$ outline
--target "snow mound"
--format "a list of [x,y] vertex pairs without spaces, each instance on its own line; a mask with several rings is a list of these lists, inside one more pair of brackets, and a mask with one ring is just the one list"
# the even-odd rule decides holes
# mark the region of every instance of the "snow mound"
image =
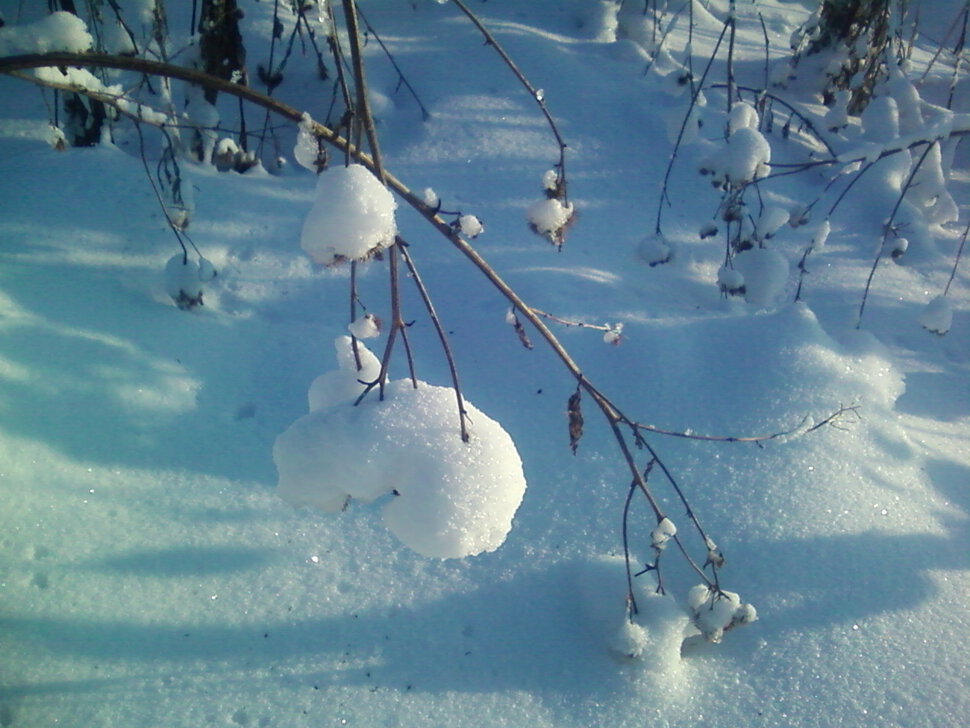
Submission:
[[920,324],[927,330],[938,335],[945,335],[950,329],[952,325],[953,312],[949,302],[943,295],[934,298],[925,306],[919,317]]
[[[381,402],[375,391],[356,406],[346,400],[362,387],[357,381],[366,371],[356,372],[348,336],[336,341],[341,369],[314,382],[311,413],[299,419],[277,438],[273,453],[279,476],[278,494],[293,506],[308,506],[331,512],[342,510],[352,498],[366,503],[392,493],[383,510],[384,524],[407,546],[425,557],[458,558],[495,550],[504,542],[526,488],[521,461],[513,441],[503,428],[466,400],[464,404],[472,429],[469,443],[462,442],[458,432],[454,390],[419,382],[416,389],[408,379],[388,383]],[[368,376],[376,365],[376,358],[358,343]]]
[[735,268],[743,278],[745,289],[745,298],[749,303],[761,307],[770,306],[785,288],[789,274],[789,263],[781,253],[773,249],[761,248],[754,248],[737,254],[734,262]]
[[178,253],[167,261],[164,274],[166,291],[180,309],[189,310],[203,305],[204,282],[211,279],[215,274],[210,262],[206,261],[204,266],[187,258],[183,253]]
[[620,556],[601,556],[581,564],[575,570],[587,628],[592,638],[614,657],[622,661],[636,661],[646,672],[662,680],[666,688],[675,690],[677,678],[682,671],[681,647],[689,628],[689,618],[671,597],[657,594],[655,580],[648,576],[635,579],[634,588],[638,611],[631,618],[626,600],[625,588],[626,580],[624,559]]
[[735,187],[743,186],[770,173],[771,148],[764,136],[756,129],[744,126],[734,130],[728,139],[727,144],[705,160],[702,166],[702,172],[713,174],[713,184],[720,187],[729,184]]
[[[352,402],[362,394],[365,388],[365,383],[377,380],[380,373],[380,362],[376,356],[364,346],[358,344],[356,357],[353,350],[352,341],[349,336],[341,336],[334,341],[339,369],[322,374],[315,379],[308,390],[308,405],[311,412],[338,404]],[[357,356],[361,362],[358,371]]]
[[301,247],[317,264],[332,265],[347,260],[364,259],[383,248],[391,245],[397,232],[395,218],[396,202],[391,194],[370,171],[361,165],[353,164],[346,167],[332,167],[318,176],[315,202],[304,223],[301,236]]

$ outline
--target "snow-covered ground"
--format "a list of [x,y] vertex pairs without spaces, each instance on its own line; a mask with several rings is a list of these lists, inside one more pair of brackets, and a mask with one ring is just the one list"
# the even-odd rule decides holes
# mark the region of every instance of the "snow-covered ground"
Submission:
[[[576,383],[535,336],[527,351],[506,319],[508,305],[450,244],[403,204],[393,213],[450,336],[474,428],[492,451],[464,456],[455,412],[429,387],[411,409],[402,388],[387,404],[403,408],[392,437],[380,415],[332,413],[321,405],[357,391],[335,373],[334,342],[348,333],[348,270],[315,264],[300,245],[318,183],[292,159],[295,129],[284,132],[284,171],[219,172],[212,166],[184,165],[195,205],[188,232],[219,274],[204,286],[204,307],[180,311],[166,289],[166,264],[179,249],[162,216],[130,127],[120,128],[114,144],[56,152],[47,142],[51,93],[5,76],[0,83],[0,726],[599,726],[955,726],[970,710],[965,641],[970,631],[970,277],[965,260],[946,296],[953,321],[945,337],[928,332],[947,317],[925,306],[944,290],[968,214],[968,156],[958,149],[949,190],[960,209],[960,223],[934,227],[909,218],[907,254],[879,262],[860,328],[856,328],[862,294],[893,202],[891,170],[863,177],[830,218],[780,228],[764,248],[738,257],[751,302],[720,295],[724,236],[698,237],[722,199],[697,167],[743,176],[807,155],[804,133],[783,140],[779,123],[762,136],[739,111],[725,143],[723,92],[709,91],[703,126],[672,167],[662,241],[653,236],[661,184],[688,98],[660,65],[645,74],[647,35],[637,15],[594,0],[470,2],[542,94],[568,145],[567,171],[577,215],[561,251],[529,230],[527,217],[559,152],[536,105],[472,26],[451,4],[368,0],[361,5],[431,114],[426,122],[375,42],[366,48],[385,165],[414,190],[433,188],[444,208],[480,219],[485,231],[472,242],[529,304],[564,319],[623,328],[619,346],[605,344],[602,330],[556,326],[557,334],[592,381],[632,418],[668,430],[746,437],[786,430],[852,405],[836,426],[760,445],[649,436],[726,557],[721,583],[757,608],[759,619],[710,645],[689,622],[688,594],[698,577],[665,553],[667,597],[655,596],[649,573],[637,578],[638,626],[628,625],[621,521],[630,478],[606,422],[584,401],[585,433],[572,454],[566,412]],[[416,526],[391,489],[427,476],[470,485],[493,525],[515,512],[509,535],[488,530],[456,546],[435,535],[438,521]],[[418,295],[405,277],[404,314],[420,380],[447,388],[450,372]],[[378,499],[334,513],[295,508],[278,494],[274,446],[282,471],[318,466],[332,505],[350,493]],[[332,92],[303,58],[294,58],[277,95],[323,120]],[[821,192],[828,178],[811,170],[764,183],[763,204],[794,214]],[[781,58],[812,3],[760,0],[773,57]],[[745,1],[734,51],[742,85],[763,76],[763,31]],[[699,74],[721,31],[727,0],[695,3],[694,62]],[[385,261],[361,266],[360,298],[367,310],[389,320]],[[261,62],[274,3],[242,3],[251,65]],[[652,511],[635,499],[629,540],[638,565],[651,560]],[[842,153],[873,140],[889,123],[879,119],[830,138]],[[674,494],[651,476],[666,511],[691,547],[699,545]],[[0,2],[7,27],[43,16],[45,3]],[[777,93],[822,120],[802,77]],[[944,33],[960,2],[935,2],[925,22]],[[322,445],[319,452],[279,436],[298,422]],[[681,21],[668,41],[678,62],[688,33]],[[516,450],[528,485],[516,512]],[[798,304],[798,263],[815,238]],[[301,479],[288,500],[314,502]],[[418,555],[422,553],[485,553],[446,560]],[[224,103],[223,122],[236,127],[235,103]],[[836,184],[816,209],[827,210],[842,188]],[[499,462],[509,486],[488,482]],[[933,49],[917,48],[914,64],[925,63]],[[400,355],[391,378],[409,377]],[[708,80],[726,77],[720,60]]]

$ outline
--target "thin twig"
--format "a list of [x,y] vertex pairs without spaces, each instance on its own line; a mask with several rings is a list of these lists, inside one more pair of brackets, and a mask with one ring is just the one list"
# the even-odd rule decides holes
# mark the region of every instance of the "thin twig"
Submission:
[[568,203],[568,197],[566,181],[566,174],[565,153],[567,146],[559,131],[554,119],[546,106],[543,93],[532,84],[486,26],[481,21],[474,12],[470,10],[462,0],[451,0],[455,5],[466,15],[484,37],[487,45],[493,47],[503,61],[507,65],[538,106],[547,122],[559,148],[559,161],[556,166],[557,172],[557,188],[562,190],[564,203]]
[[463,442],[469,442],[469,437],[467,426],[467,414],[460,385],[457,367],[447,336],[428,292],[410,254],[408,244],[399,237],[398,244],[403,259],[406,263],[439,338],[449,369],[457,401],[459,416],[461,438]]
[[913,167],[897,198],[891,213],[883,229],[883,235],[875,258],[867,278],[863,295],[859,308],[856,328],[860,328],[869,293],[873,279],[884,252],[889,233],[893,230],[893,224],[896,215],[916,175],[929,153],[937,142],[928,143],[917,163]]
[[856,412],[860,408],[854,404],[849,406],[842,406],[822,420],[809,428],[804,427],[809,420],[807,416],[796,426],[790,429],[769,434],[754,436],[717,436],[697,434],[687,431],[675,431],[635,422],[633,426],[640,430],[685,439],[716,442],[741,443],[757,443],[786,438],[801,432],[808,433],[816,430],[827,424],[831,424],[839,419],[847,412]]

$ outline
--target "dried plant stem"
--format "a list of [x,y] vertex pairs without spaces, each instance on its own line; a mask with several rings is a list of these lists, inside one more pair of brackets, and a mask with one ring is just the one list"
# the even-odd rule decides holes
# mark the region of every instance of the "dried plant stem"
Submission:
[[964,250],[968,235],[970,232],[970,222],[968,222],[961,237],[961,239],[948,280],[944,289],[944,296],[948,295],[952,283],[955,277]]
[[[719,436],[703,435],[690,432],[670,430],[640,423],[634,423],[636,428],[640,430],[685,439],[715,442],[744,443],[759,443],[786,438],[800,432],[808,420],[807,416],[799,425],[790,429],[769,434],[754,436]],[[804,429],[804,433],[813,432],[826,425],[833,424],[848,412],[857,413],[859,408],[856,404],[847,406],[841,406],[834,412],[812,426]]]
[[609,331],[613,328],[608,325],[600,325],[564,319],[534,307],[532,309],[535,314],[553,322],[569,327],[585,328],[603,331]]
[[468,443],[469,437],[467,426],[467,414],[461,389],[457,367],[447,336],[428,292],[408,250],[409,246],[406,242],[399,238],[398,245],[403,259],[417,288],[438,336],[447,361],[457,401],[459,416],[461,440]]
[[668,161],[663,180],[661,192],[658,201],[655,230],[656,234],[662,234],[662,213],[665,200],[669,205],[668,186],[671,173],[690,118],[704,85],[704,81],[709,73],[728,28],[726,23],[722,29],[700,80],[691,96],[690,104],[681,124],[675,144]]
[[906,194],[911,186],[916,175],[934,145],[939,142],[926,143],[926,147],[918,161],[913,167],[897,198],[891,213],[884,226],[882,238],[876,255],[868,275],[858,313],[856,328],[861,328],[862,321],[868,297],[875,274],[884,252],[886,242],[890,233],[893,229],[893,222]]
[[559,148],[559,161],[556,167],[559,186],[563,191],[563,203],[568,202],[567,188],[565,183],[566,177],[565,152],[567,146],[559,131],[554,119],[546,106],[542,93],[528,79],[513,60],[499,43],[491,32],[462,0],[451,0],[455,5],[466,15],[484,37],[487,45],[492,46],[536,103],[546,120]]

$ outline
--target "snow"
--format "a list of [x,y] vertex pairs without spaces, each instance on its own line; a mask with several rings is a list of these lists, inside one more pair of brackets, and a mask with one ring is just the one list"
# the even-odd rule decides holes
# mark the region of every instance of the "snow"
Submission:
[[200,267],[199,263],[188,258],[186,254],[178,253],[168,260],[165,267],[165,285],[166,291],[179,308],[190,309],[203,305],[204,280],[207,274]]
[[770,306],[782,292],[788,281],[790,266],[785,256],[775,249],[754,248],[740,253],[734,259],[735,270],[743,277],[745,289],[745,300],[757,306]]
[[458,221],[458,226],[461,234],[466,237],[474,239],[484,232],[484,227],[480,221],[475,215],[461,215]]
[[[185,193],[193,192],[186,263],[150,185],[130,120],[118,121],[105,144],[57,151],[51,121],[65,121],[52,92],[0,76],[0,726],[703,726],[948,728],[970,711],[965,642],[970,629],[970,324],[967,258],[955,261],[968,216],[967,146],[941,145],[886,236],[886,220],[925,146],[837,175],[838,164],[793,174],[783,165],[828,154],[794,123],[786,140],[786,111],[758,107],[771,177],[758,177],[757,167],[744,193],[744,230],[755,248],[732,253],[721,280],[744,290],[728,297],[718,289],[728,236],[718,211],[726,193],[695,172],[712,150],[727,149],[725,90],[706,87],[669,177],[658,234],[656,214],[690,88],[674,76],[690,60],[698,81],[730,7],[727,0],[696,3],[691,59],[687,17],[672,3],[658,32],[671,31],[659,52],[643,3],[489,1],[471,3],[536,87],[542,89],[566,142],[567,198],[576,216],[562,250],[544,244],[527,228],[529,206],[556,189],[558,149],[533,101],[452,3],[371,1],[360,5],[425,103],[426,121],[372,37],[365,49],[370,85],[391,101],[377,120],[385,167],[430,204],[485,220],[488,233],[471,242],[528,304],[584,328],[544,319],[589,380],[629,418],[671,432],[737,437],[792,433],[758,443],[687,440],[643,431],[688,497],[710,540],[699,535],[657,465],[648,474],[662,511],[699,565],[724,559],[718,596],[684,562],[675,542],[661,552],[663,595],[652,570],[632,579],[636,609],[628,601],[621,512],[631,485],[609,427],[585,392],[585,432],[574,455],[569,447],[568,399],[577,386],[519,309],[527,350],[504,319],[510,304],[422,218],[401,205],[390,210],[373,178],[343,169],[343,154],[329,152],[329,169],[292,163],[272,173],[219,172],[212,163],[182,162]],[[331,265],[348,236],[377,229],[382,245],[400,233],[438,309],[468,403],[469,444],[462,443],[448,362],[407,270],[401,265],[401,311],[420,387],[412,387],[400,333],[390,362],[390,384],[353,403],[378,376],[391,320],[387,254],[356,265],[356,306],[350,300],[350,265]],[[838,133],[826,131],[825,111],[807,65],[773,92],[809,117],[842,159],[874,159],[912,137],[848,115]],[[325,123],[333,97],[332,80],[320,81],[303,27],[274,96]],[[929,131],[967,127],[962,81],[949,120],[939,110],[949,86],[948,50],[917,89]],[[750,3],[737,3],[736,81],[756,86],[765,73],[762,29]],[[173,84],[172,105],[199,124],[219,124],[210,151],[223,136],[238,140],[239,103],[221,93],[214,107]],[[635,574],[656,559],[654,511],[635,493],[628,518],[630,565]],[[760,0],[773,62],[813,3]],[[273,3],[241,0],[251,73],[269,58]],[[941,27],[915,37],[908,78],[917,83],[963,2],[933,3]],[[3,34],[23,43],[23,30],[46,17],[48,4],[1,0]],[[272,118],[263,154],[293,157],[298,130]],[[141,74],[70,72],[76,81],[121,89],[145,89]],[[188,46],[191,3],[166,3],[175,52]],[[141,44],[151,34],[150,2],[121,3]],[[324,209],[309,228],[341,238],[300,249],[302,225],[317,204]],[[154,175],[160,134],[143,123],[147,160]],[[171,293],[201,291],[205,305],[180,311]],[[280,476],[291,477],[295,498],[320,503],[296,508],[280,496]],[[726,80],[725,41],[706,81]],[[348,198],[346,205],[317,199],[316,184]],[[261,133],[263,114],[247,108],[246,129]],[[861,323],[859,303],[884,240]],[[722,230],[702,240],[699,229],[714,218]],[[281,438],[285,473],[273,461],[274,444]],[[895,99],[899,127],[907,122],[904,98]],[[386,321],[380,338],[364,311]],[[650,456],[630,449],[642,473]],[[374,242],[352,241],[366,257]],[[603,345],[622,329],[622,346]]]
[[353,321],[347,326],[352,335],[360,339],[365,339],[374,338],[380,335],[380,328],[381,324],[380,319],[373,314],[367,313]]
[[574,213],[574,209],[571,203],[566,203],[556,198],[547,198],[536,201],[528,208],[527,217],[529,224],[537,234],[549,237],[553,241],[571,219]]
[[922,327],[933,333],[941,335],[945,334],[951,329],[953,318],[953,312],[952,307],[947,298],[941,295],[936,297],[927,304],[918,318]]
[[760,177],[766,176],[770,170],[768,164],[771,158],[771,148],[764,136],[757,129],[742,125],[731,133],[725,145],[703,163],[703,170],[712,175],[714,184],[721,186],[727,184],[737,187],[747,184]]
[[15,25],[11,24],[0,27],[0,55],[10,55],[59,51],[82,52],[92,48],[94,41],[83,20],[71,13],[64,11],[56,11],[34,22]]
[[456,424],[457,406],[453,389],[407,380],[393,381],[358,404],[351,397],[365,386],[356,382],[379,371],[379,363],[361,343],[356,346],[366,365],[357,372],[348,336],[336,340],[339,369],[315,380],[311,388],[311,413],[297,420],[278,437],[272,452],[279,474],[278,493],[293,506],[310,506],[329,513],[343,510],[351,498],[367,503],[393,493],[383,509],[383,522],[405,545],[424,556],[446,559],[472,556],[497,549],[506,539],[526,488],[521,461],[511,438],[501,426],[465,400],[464,407],[472,423],[470,442],[463,442]]
[[677,529],[673,522],[668,518],[664,516],[650,534],[651,540],[651,547],[659,551],[664,550],[668,544],[669,540],[677,533]]
[[393,243],[397,231],[395,219],[396,202],[389,192],[368,169],[358,164],[332,167],[317,177],[315,201],[304,222],[300,240],[301,247],[317,264],[332,265],[347,260],[362,260]]

